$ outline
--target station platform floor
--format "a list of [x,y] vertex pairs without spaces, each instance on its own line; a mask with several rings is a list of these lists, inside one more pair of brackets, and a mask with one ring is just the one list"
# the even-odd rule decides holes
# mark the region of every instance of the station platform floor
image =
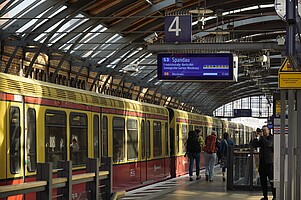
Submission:
[[[260,200],[262,197],[262,191],[230,191],[226,189],[226,181],[222,181],[222,177],[221,170],[217,165],[215,168],[216,173],[213,182],[209,182],[205,181],[205,173],[203,169],[201,172],[201,180],[195,180],[195,176],[193,181],[189,181],[189,176],[187,175],[150,185],[145,187],[130,191],[126,192],[126,195],[120,199],[125,200],[139,200],[137,199],[146,200],[195,200],[204,199],[208,200],[212,199],[217,200]],[[272,196],[269,196],[269,199],[272,199]]]

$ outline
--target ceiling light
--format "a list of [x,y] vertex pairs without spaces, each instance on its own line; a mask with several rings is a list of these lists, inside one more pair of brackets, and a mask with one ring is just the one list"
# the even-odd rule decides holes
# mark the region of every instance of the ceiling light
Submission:
[[198,8],[196,9],[190,10],[189,13],[192,14],[204,14],[202,15],[207,14],[213,13],[213,10],[204,8]]

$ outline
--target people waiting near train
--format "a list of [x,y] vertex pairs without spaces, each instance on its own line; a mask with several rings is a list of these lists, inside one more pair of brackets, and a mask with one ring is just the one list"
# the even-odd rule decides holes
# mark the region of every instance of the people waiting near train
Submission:
[[273,185],[273,169],[274,159],[273,161],[274,155],[274,140],[273,136],[270,132],[269,128],[266,125],[262,127],[262,132],[259,132],[259,139],[255,138],[252,142],[252,146],[255,148],[259,147],[260,148],[259,153],[259,172],[261,185],[263,193],[263,198],[260,199],[263,200],[268,200],[268,191],[267,178],[268,178],[271,185],[273,197],[273,200],[277,199],[276,198],[276,190]]
[[226,180],[225,175],[226,170],[227,166],[227,160],[228,146],[233,146],[235,145],[234,141],[230,138],[229,139],[229,135],[226,131],[223,135],[223,140],[221,141],[220,148],[219,147],[218,152],[220,152],[221,158],[220,166],[222,169],[223,181],[225,181]]
[[200,179],[201,178],[200,173],[200,156],[201,148],[199,144],[198,137],[198,133],[197,135],[196,131],[189,131],[187,140],[186,145],[187,154],[189,159],[189,171],[190,181],[193,181],[193,168],[194,162],[195,160],[196,172],[196,180]]
[[216,147],[217,141],[216,132],[214,131],[212,131],[211,135],[208,135],[205,140],[205,145],[203,149],[204,151],[204,163],[205,167],[206,181],[208,181],[212,182],[214,177],[214,167],[216,162],[216,158],[217,146]]
[[71,153],[71,158],[73,162],[73,164],[77,165],[78,163],[79,165],[79,145],[76,138],[73,138],[72,141],[71,145],[70,143]]

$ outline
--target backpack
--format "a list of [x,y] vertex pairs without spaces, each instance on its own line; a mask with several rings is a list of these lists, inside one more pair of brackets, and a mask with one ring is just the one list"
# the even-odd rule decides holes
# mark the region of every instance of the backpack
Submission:
[[207,137],[205,141],[205,144],[204,151],[211,154],[211,153],[215,153],[217,151],[216,144],[216,136],[212,135],[211,135],[207,136]]

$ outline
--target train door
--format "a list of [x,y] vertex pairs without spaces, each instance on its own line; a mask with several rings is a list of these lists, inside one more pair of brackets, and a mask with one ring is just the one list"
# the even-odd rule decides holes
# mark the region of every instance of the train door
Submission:
[[172,178],[175,178],[176,176],[176,166],[175,149],[175,132],[174,128],[170,127],[170,174]]
[[25,152],[24,147],[24,139],[25,139],[23,126],[24,120],[24,106],[22,102],[24,97],[14,95],[14,102],[10,102],[8,106],[7,119],[7,126],[6,137],[4,137],[6,140],[7,153],[6,156],[6,184],[10,185],[24,182],[25,178],[24,153]]
[[164,177],[166,177],[170,176],[170,163],[171,161],[169,153],[170,153],[169,136],[169,129],[168,124],[166,121],[164,125],[164,130],[165,134],[164,135],[165,137],[164,142],[165,142],[163,146],[166,149],[162,152],[164,152]]
[[145,119],[142,119],[141,122],[140,137],[141,155],[139,164],[140,170],[140,182],[142,183],[146,181],[147,179],[147,172],[146,165],[147,167],[146,147],[146,130]]

